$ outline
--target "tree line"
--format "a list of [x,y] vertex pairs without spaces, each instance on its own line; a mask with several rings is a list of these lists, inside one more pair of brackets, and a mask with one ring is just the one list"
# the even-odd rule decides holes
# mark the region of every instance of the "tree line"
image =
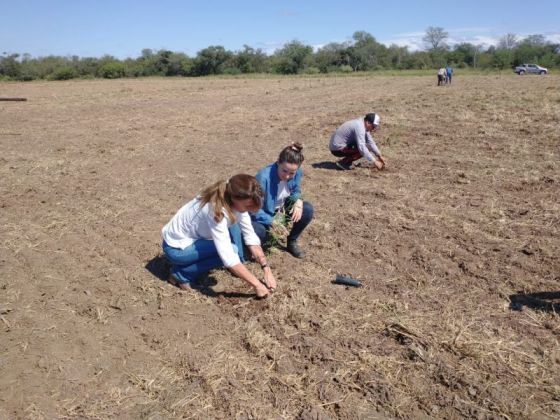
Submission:
[[109,55],[98,58],[73,56],[69,57],[51,56],[34,58],[27,54],[3,54],[0,58],[0,79],[28,81],[37,79],[56,80],[97,77],[110,78],[157,76],[198,76],[226,74],[231,75],[257,73],[292,74],[347,73],[364,71],[438,68],[447,64],[458,68],[505,69],[524,63],[537,63],[546,67],[560,67],[560,44],[548,42],[543,35],[532,35],[522,38],[510,33],[500,38],[498,45],[487,48],[470,43],[461,43],[451,46],[447,45],[448,34],[442,27],[428,27],[424,36],[425,50],[411,51],[406,47],[394,45],[387,46],[379,42],[370,34],[364,31],[354,32],[351,41],[340,43],[330,43],[314,51],[313,47],[295,40],[287,43],[270,55],[261,50],[245,45],[240,51],[228,51],[222,46],[210,46],[199,51],[194,58],[183,53],[164,50],[143,49],[138,58],[119,59]]

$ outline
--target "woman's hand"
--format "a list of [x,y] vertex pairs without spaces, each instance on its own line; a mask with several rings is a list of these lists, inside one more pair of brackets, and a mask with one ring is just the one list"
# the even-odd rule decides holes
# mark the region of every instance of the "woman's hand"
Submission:
[[256,294],[258,298],[264,298],[269,296],[269,289],[262,284],[261,284],[254,286]]
[[263,267],[264,279],[260,284],[261,286],[263,285],[271,292],[275,291],[277,284],[270,267],[267,262],[265,255],[261,246],[253,245],[249,245],[249,249],[255,261]]
[[277,288],[277,284],[271,269],[268,266],[264,268],[264,284],[269,288],[270,292],[274,292]]
[[301,219],[303,211],[303,201],[299,198],[295,203],[292,209],[291,219],[293,223],[296,223]]
[[243,263],[239,263],[231,267],[229,267],[229,271],[233,273],[236,276],[242,279],[252,286],[254,289],[258,298],[263,298],[269,296],[269,288],[265,285],[247,269]]

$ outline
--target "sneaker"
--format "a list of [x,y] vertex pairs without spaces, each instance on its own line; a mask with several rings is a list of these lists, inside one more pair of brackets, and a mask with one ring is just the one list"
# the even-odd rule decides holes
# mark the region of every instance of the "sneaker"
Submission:
[[287,243],[287,250],[290,254],[296,258],[297,258],[301,259],[305,257],[305,253],[299,246],[296,241],[291,241]]
[[344,162],[341,160],[335,163],[338,169],[343,170],[350,170],[352,166],[352,165],[353,164]]
[[190,282],[181,282],[171,273],[170,273],[168,278],[168,282],[174,286],[179,288],[183,290],[189,290],[196,289],[196,287]]

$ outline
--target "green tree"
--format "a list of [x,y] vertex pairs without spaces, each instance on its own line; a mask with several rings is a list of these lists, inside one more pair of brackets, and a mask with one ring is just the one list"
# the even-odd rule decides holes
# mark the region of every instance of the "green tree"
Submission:
[[274,68],[277,73],[284,74],[296,74],[303,71],[306,64],[306,60],[313,54],[313,49],[311,46],[305,45],[298,41],[294,40],[284,45],[284,47],[276,51],[274,55]]
[[76,77],[76,73],[72,67],[63,67],[58,69],[49,76],[50,81],[51,80],[67,80],[72,79]]
[[4,53],[2,57],[0,57],[0,75],[9,77],[10,78],[18,78],[21,72],[21,65],[18,60],[19,54],[10,54]]
[[420,69],[429,69],[434,67],[431,55],[425,51],[418,51],[406,58],[405,65],[407,68]]
[[445,42],[449,35],[442,27],[435,27],[429,26],[426,30],[423,40],[427,46],[431,56],[432,66],[435,67],[440,67],[445,66],[448,60],[447,53],[448,47]]
[[387,49],[385,56],[383,60],[383,66],[387,68],[402,69],[410,68],[409,66],[408,68],[409,62],[407,59],[409,55],[408,47],[404,46],[403,47],[393,44]]
[[521,41],[514,51],[514,64],[519,65],[525,63],[529,63],[538,62],[540,48],[529,42]]
[[463,62],[466,66],[474,67],[475,62],[475,58],[477,54],[477,47],[470,43],[461,43],[455,45],[453,51],[448,54],[449,61],[456,63],[461,66]]
[[24,81],[28,81],[38,79],[39,77],[36,64],[36,60],[32,58],[29,54],[23,54],[20,64],[20,73],[17,77],[18,80]]
[[492,63],[492,67],[502,70],[508,68],[512,66],[513,57],[513,53],[510,49],[501,48],[496,50],[493,54]]
[[167,76],[185,76],[189,75],[192,69],[193,64],[193,60],[183,53],[173,53],[168,57],[167,70]]
[[72,64],[75,70],[76,74],[80,77],[89,76],[93,76],[97,74],[99,67],[99,63],[97,58],[92,57],[80,58],[82,59],[73,57]]
[[364,31],[358,31],[353,34],[354,43],[348,50],[350,61],[349,63],[355,71],[361,71],[374,70],[379,67],[381,67],[381,62],[386,50],[385,46],[377,42],[372,35]]
[[350,61],[350,56],[348,50],[350,43],[329,43],[318,50],[315,54],[315,63],[320,72],[325,73],[336,70],[345,65],[349,65]]
[[140,77],[144,75],[144,69],[141,58],[134,59],[132,58],[126,58],[123,62],[125,69],[125,77]]
[[98,71],[98,76],[109,79],[121,78],[125,76],[125,68],[124,64],[120,62],[115,60],[116,61],[108,61],[101,65]]
[[169,50],[162,50],[164,49],[158,51],[154,58],[154,66],[157,74],[163,76],[167,76],[171,75],[169,67],[170,67],[170,58],[173,54],[173,52]]
[[146,48],[141,51],[141,55],[136,61],[136,65],[127,66],[127,71],[135,76],[151,76],[158,75],[160,70],[158,66],[159,57],[152,49]]
[[153,50],[148,48],[143,48],[145,49],[142,49],[140,58],[146,60],[150,59],[155,55]]
[[547,63],[546,65],[552,64],[556,61],[552,58],[558,55],[558,45],[547,42],[543,35],[530,35],[519,42],[514,50],[514,57],[513,62],[515,66],[524,63],[538,63],[544,65],[543,58]]
[[36,61],[39,77],[43,79],[45,78],[49,78],[60,69],[69,66],[69,61],[67,58],[58,56],[45,56],[47,57],[42,57]]
[[216,74],[221,74],[225,63],[232,57],[232,53],[228,51],[227,52],[223,46],[211,46],[198,52],[192,67],[191,72],[192,76],[200,76]]
[[238,69],[242,73],[266,73],[269,69],[267,55],[260,49],[255,49],[247,45],[244,45],[242,50],[235,53],[232,62],[232,66]]

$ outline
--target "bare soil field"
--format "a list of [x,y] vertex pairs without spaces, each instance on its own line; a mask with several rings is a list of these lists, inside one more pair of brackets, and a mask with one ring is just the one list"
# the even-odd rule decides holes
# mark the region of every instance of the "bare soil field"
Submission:
[[[226,78],[0,83],[0,97],[26,97],[28,102],[0,102],[0,419],[70,418],[91,419],[124,418],[322,419],[429,418],[560,418],[560,131],[560,77],[462,76],[458,71],[451,86],[437,87],[433,77]],[[280,289],[270,298],[259,302],[247,286],[223,270],[211,272],[200,291],[184,292],[164,282],[160,254],[160,230],[179,208],[210,183],[241,172],[255,174],[293,140],[305,143],[304,197],[315,205],[316,218],[300,240],[308,255],[302,262],[278,248],[269,257]],[[327,140],[338,124],[372,111],[381,114],[382,129],[375,138],[388,161],[387,171],[377,172],[361,167],[345,172],[334,170]],[[359,278],[365,287],[354,288],[331,284],[337,273]],[[249,268],[261,276],[260,267],[250,263]]]

